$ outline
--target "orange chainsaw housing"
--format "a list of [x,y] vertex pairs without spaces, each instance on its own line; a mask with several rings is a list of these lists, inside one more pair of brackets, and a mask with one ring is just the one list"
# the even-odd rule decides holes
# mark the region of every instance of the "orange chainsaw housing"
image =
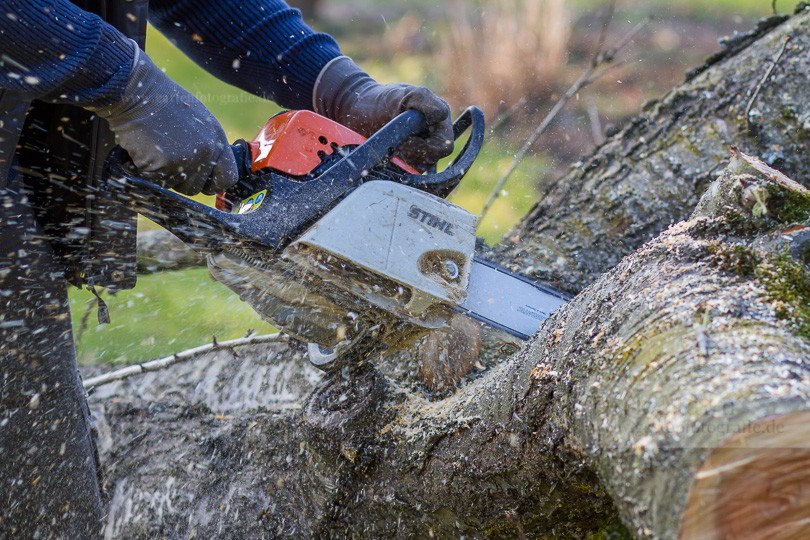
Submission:
[[[252,170],[257,171],[268,168],[289,176],[305,176],[315,169],[322,161],[319,153],[333,154],[335,147],[361,144],[368,139],[338,123],[310,111],[302,110],[283,112],[272,117],[248,145],[251,153]],[[397,158],[393,158],[391,162],[410,174],[420,174],[416,170]],[[225,200],[225,194],[221,193],[216,197],[216,209],[226,210],[230,207]]]

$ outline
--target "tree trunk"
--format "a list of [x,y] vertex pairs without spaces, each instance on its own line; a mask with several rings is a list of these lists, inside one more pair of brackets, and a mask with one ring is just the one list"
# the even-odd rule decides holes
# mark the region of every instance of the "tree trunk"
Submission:
[[[390,367],[389,359],[379,359],[329,379],[308,368],[298,345],[260,347],[233,359],[224,351],[196,363],[101,388],[91,398],[98,417],[109,509],[105,533],[110,537],[276,537],[413,536],[580,537],[615,526],[617,517],[638,537],[809,535],[810,497],[802,491],[810,469],[810,289],[810,195],[803,188],[739,154],[726,166],[729,142],[767,158],[778,148],[783,171],[810,186],[807,144],[810,133],[810,15],[805,12],[722,59],[651,107],[553,188],[495,255],[515,268],[580,294],[547,321],[528,346],[444,399],[431,401],[422,388]],[[751,108],[749,129],[743,116],[752,92],[777,56],[787,34],[792,40]]]
[[[728,43],[729,50],[710,59],[712,66],[692,70],[700,73],[656,102],[645,104],[643,112],[590,156],[577,163],[569,174],[553,184],[499,250],[499,259],[510,264],[512,268],[576,293],[671,224],[688,218],[701,195],[728,161],[728,146],[735,145],[748,154],[760,156],[769,164],[810,186],[810,161],[807,157],[810,140],[810,25],[807,13],[794,17],[740,51],[737,47],[750,43],[758,30]],[[790,44],[756,99],[746,122],[745,113],[750,97],[781,49],[787,36],[791,37]],[[781,17],[762,21],[759,28],[768,28]]]

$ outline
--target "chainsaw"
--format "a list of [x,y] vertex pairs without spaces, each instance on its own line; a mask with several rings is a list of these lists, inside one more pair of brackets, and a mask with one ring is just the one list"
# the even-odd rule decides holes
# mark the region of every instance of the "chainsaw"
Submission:
[[139,177],[121,148],[113,150],[105,165],[106,179],[122,187],[130,204],[142,214],[173,233],[188,246],[206,256],[211,276],[230,288],[266,320],[308,345],[310,362],[325,370],[376,351],[402,348],[429,331],[446,328],[453,313],[461,313],[514,340],[527,340],[550,314],[568,300],[568,296],[475,257],[476,217],[445,200],[476,160],[484,139],[484,116],[480,110],[471,106],[454,122],[454,139],[471,132],[463,148],[446,169],[420,174],[394,155],[402,142],[426,129],[423,114],[412,109],[399,115],[368,139],[337,123],[308,111],[287,111],[272,117],[252,141],[238,140],[231,147],[238,162],[240,181],[228,191],[218,195],[213,208]]

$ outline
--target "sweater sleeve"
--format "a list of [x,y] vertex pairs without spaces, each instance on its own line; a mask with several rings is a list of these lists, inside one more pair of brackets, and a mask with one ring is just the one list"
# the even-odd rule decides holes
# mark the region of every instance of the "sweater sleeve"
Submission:
[[84,11],[67,0],[0,0],[0,89],[18,92],[27,97],[83,104],[91,102],[102,106],[117,101],[123,93],[131,68],[134,55],[134,45],[117,30],[94,14]]
[[297,109],[312,109],[312,91],[317,77],[324,65],[342,53],[332,36],[315,32],[304,23],[299,10],[291,8],[280,0],[153,0],[150,4],[150,21],[176,45],[198,64],[218,78],[254,94],[271,100],[282,106]]

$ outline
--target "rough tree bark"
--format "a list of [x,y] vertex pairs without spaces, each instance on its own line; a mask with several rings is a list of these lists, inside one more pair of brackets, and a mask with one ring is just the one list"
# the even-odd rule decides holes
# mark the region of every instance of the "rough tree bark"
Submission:
[[[635,536],[648,537],[807,535],[810,497],[801,490],[810,469],[810,196],[801,186],[754,168],[740,156],[728,163],[728,144],[761,156],[805,185],[810,185],[810,109],[810,12],[736,42],[736,48],[645,111],[552,188],[495,255],[515,268],[580,294],[548,320],[526,348],[444,399],[431,401],[418,387],[370,365],[329,381],[306,365],[300,347],[274,345],[232,358],[226,351],[190,365],[99,389],[90,400],[99,417],[101,452],[109,498],[108,537],[303,537],[390,536],[458,537],[583,536],[609,527],[619,518]],[[788,36],[791,42],[754,103],[747,123],[744,114],[752,93]]]
[[[748,154],[760,156],[769,164],[810,186],[810,161],[806,155],[810,136],[808,30],[807,14],[794,17],[773,31],[782,16],[761,21],[758,30],[725,43],[728,48],[709,59],[712,64],[692,71],[698,74],[660,100],[646,104],[642,113],[588,157],[578,162],[570,173],[552,185],[514,232],[513,241],[501,243],[499,258],[521,271],[576,293],[669,225],[689,217],[700,196],[728,162],[728,145],[735,145]],[[787,35],[793,40],[759,94],[746,123],[745,112],[752,93],[781,48]]]

